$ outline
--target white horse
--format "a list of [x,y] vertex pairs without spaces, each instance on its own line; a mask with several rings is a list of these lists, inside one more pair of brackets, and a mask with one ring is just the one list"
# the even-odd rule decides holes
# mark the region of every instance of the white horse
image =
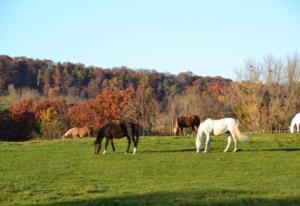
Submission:
[[227,152],[230,146],[231,141],[233,140],[235,145],[234,148],[233,152],[236,152],[238,148],[237,147],[237,139],[243,142],[243,141],[247,141],[249,137],[246,135],[240,132],[238,128],[239,123],[237,119],[231,118],[226,118],[218,120],[207,119],[203,122],[201,122],[198,131],[196,139],[196,147],[197,153],[199,153],[201,148],[201,144],[202,134],[204,133],[206,136],[206,143],[204,153],[205,151],[205,153],[210,151],[210,143],[211,135],[219,135],[224,133],[228,133],[228,139],[227,137],[228,142],[224,152]]
[[294,133],[294,129],[296,125],[297,133],[299,133],[300,118],[300,113],[299,113],[297,114],[296,114],[292,120],[290,127],[290,132],[293,133]]

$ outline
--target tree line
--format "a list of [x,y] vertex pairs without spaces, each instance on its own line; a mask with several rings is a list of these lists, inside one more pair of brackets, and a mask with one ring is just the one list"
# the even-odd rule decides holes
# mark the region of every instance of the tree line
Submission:
[[144,134],[171,134],[177,115],[198,114],[202,120],[209,117],[215,118],[236,117],[240,120],[243,127],[250,131],[275,131],[286,130],[292,116],[300,109],[299,56],[295,55],[284,60],[279,60],[271,56],[267,56],[260,62],[250,61],[236,71],[238,80],[234,81],[220,77],[204,77],[195,75],[191,72],[183,72],[177,75],[142,69],[135,70],[124,67],[118,67],[109,69],[65,62],[64,63],[21,57],[12,58],[3,54],[0,58],[0,140],[22,140],[36,138],[59,138],[67,128],[75,126],[89,126],[95,133],[102,124],[111,121],[117,122],[123,119],[129,119],[138,123],[144,128]]

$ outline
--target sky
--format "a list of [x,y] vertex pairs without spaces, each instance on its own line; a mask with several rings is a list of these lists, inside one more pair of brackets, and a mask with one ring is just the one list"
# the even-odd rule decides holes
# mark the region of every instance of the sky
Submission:
[[187,71],[191,71],[195,74],[203,76],[221,76],[235,79],[235,69],[241,67],[250,59],[259,60],[270,54],[283,59],[295,53],[300,54],[300,0],[221,0],[83,0],[0,0],[0,53],[14,57],[19,56],[65,62],[82,63],[88,66],[97,66],[107,68],[119,66],[126,66],[133,69],[154,69],[160,72],[167,72],[175,74]]

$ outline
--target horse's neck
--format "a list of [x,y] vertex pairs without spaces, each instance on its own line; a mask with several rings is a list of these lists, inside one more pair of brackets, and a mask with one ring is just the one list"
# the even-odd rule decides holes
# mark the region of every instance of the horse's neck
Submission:
[[300,123],[300,113],[298,113],[293,120],[294,120],[295,124],[296,124]]

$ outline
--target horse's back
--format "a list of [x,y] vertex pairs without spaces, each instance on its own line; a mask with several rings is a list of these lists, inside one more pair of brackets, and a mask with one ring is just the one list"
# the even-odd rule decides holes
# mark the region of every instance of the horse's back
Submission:
[[179,126],[186,127],[195,126],[199,126],[200,122],[200,118],[196,115],[191,115],[189,116],[178,116],[176,119],[177,122]]
[[103,136],[111,138],[121,138],[125,136],[131,137],[132,136],[136,136],[138,130],[137,125],[131,122],[122,122],[118,124],[116,123],[108,123],[101,127],[98,133],[98,136]]
[[300,113],[297,113],[294,117],[292,121],[293,121],[298,124],[300,123]]
[[206,132],[207,133],[212,133],[215,135],[219,135],[228,131],[233,132],[231,131],[235,130],[237,124],[237,120],[233,118],[227,118],[214,120],[210,118],[209,118],[204,121],[205,122],[200,123],[200,126],[201,130]]
[[78,132],[80,137],[83,137],[88,135],[89,133],[89,128],[87,127],[81,127],[83,128],[78,128]]
[[113,138],[120,138],[126,135],[125,128],[120,124],[112,123],[108,123],[101,127],[98,133],[98,135],[102,135],[106,137]]

